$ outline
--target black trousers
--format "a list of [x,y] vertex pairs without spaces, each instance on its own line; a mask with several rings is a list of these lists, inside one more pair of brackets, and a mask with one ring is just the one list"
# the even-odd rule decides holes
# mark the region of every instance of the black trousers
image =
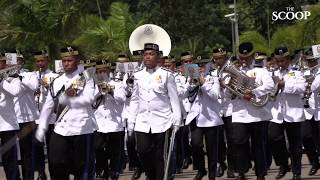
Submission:
[[150,133],[136,132],[136,135],[137,149],[143,168],[145,171],[150,180],[162,180],[164,176],[164,150],[165,132],[161,133],[156,133],[152,134],[150,131]]
[[47,151],[48,167],[50,175],[51,176],[52,169],[51,166],[51,159],[49,155],[51,150],[50,143],[51,137],[54,131],[54,124],[50,124],[48,127],[48,131],[46,133],[46,138],[45,136]]
[[142,169],[142,166],[140,160],[138,156],[138,153],[136,149],[136,143],[135,132],[132,132],[134,133],[130,136],[127,136],[127,149],[129,160],[129,167],[134,168],[138,168]]
[[[44,144],[42,143],[38,143],[38,142],[34,144],[35,163],[35,170],[39,171],[39,173],[44,173],[45,171],[45,153]],[[48,127],[48,131],[46,133],[45,138],[45,142],[46,146],[47,154],[48,155],[50,151],[50,139],[54,129],[54,125],[52,124],[51,123]],[[49,173],[51,172],[51,168],[50,163],[51,165],[50,159],[51,158],[47,157],[48,159],[48,163]]]
[[220,130],[223,126],[205,127],[197,127],[196,122],[196,120],[193,120],[190,125],[191,133],[191,143],[193,155],[193,161],[198,171],[205,171],[205,163],[203,138],[205,138],[206,148],[208,160],[209,179],[214,179],[216,175],[216,171],[218,158],[219,136]]
[[20,179],[19,168],[18,170],[17,150],[16,141],[17,135],[17,131],[13,130],[14,131],[4,131],[0,132],[1,148],[2,154],[1,159],[2,157],[2,162],[6,177],[7,180],[16,180]]
[[[112,174],[113,173],[118,173],[120,172],[120,168],[121,162],[120,162],[123,145],[122,144],[124,140],[124,131],[119,131],[121,132],[114,132],[106,133],[96,132],[95,135],[95,140],[96,162],[96,172],[100,172],[104,171],[105,173],[109,173],[109,168]],[[110,160],[110,163],[107,162]]]
[[[255,172],[256,176],[265,176],[267,173],[267,168],[266,145],[266,141],[267,121],[260,121],[262,122],[244,123],[232,123],[233,132],[231,136],[231,142],[234,149],[234,165],[235,171],[241,173],[245,173],[249,170],[250,164],[249,160],[252,156],[255,164]],[[250,144],[249,140],[251,140],[251,150],[250,148]],[[253,152],[251,157],[250,152]]]
[[185,126],[180,127],[176,135],[176,163],[177,169],[181,169],[183,166],[184,160],[188,158],[191,158],[192,154],[192,149],[189,140],[189,135],[190,129],[189,125],[185,125]]
[[24,180],[34,179],[35,164],[36,160],[35,155],[35,144],[36,144],[33,137],[34,137],[34,131],[31,129],[34,129],[36,123],[32,122],[27,122],[25,123],[19,123],[20,129],[19,141],[21,158],[22,171],[22,175]]
[[[292,172],[294,174],[301,174],[301,169],[302,149],[301,126],[301,122],[294,122],[292,123],[284,122],[281,124],[271,122],[269,123],[268,132],[269,140],[272,153],[273,156],[277,165],[283,166],[287,166],[288,164],[288,159],[290,156],[291,160]],[[285,132],[286,132],[288,139],[289,147],[289,151],[287,150],[286,143]]]
[[230,116],[226,117],[222,117],[224,124],[220,129],[219,138],[219,157],[218,161],[220,164],[224,163],[227,158],[228,168],[230,170],[234,170],[234,164],[233,166],[234,161],[233,156],[234,155],[233,150],[234,152],[231,141],[231,137],[233,132],[232,125],[232,117]]
[[305,151],[311,165],[314,166],[319,166],[319,158],[318,160],[320,153],[319,155],[320,150],[319,145],[320,141],[319,134],[319,123],[320,121],[315,121],[313,117],[312,119],[302,122],[301,126],[302,126],[301,130],[302,134],[302,140]]
[[62,136],[54,132],[53,133],[50,142],[50,152],[49,157],[51,160],[51,170],[52,168],[51,177],[52,180],[69,180],[69,174],[73,174],[76,180],[93,180],[94,178],[94,134],[88,134],[72,136]]

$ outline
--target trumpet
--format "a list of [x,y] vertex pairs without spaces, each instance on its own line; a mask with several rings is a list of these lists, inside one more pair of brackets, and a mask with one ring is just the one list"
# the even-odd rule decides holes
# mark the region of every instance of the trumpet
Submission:
[[[279,86],[279,81],[283,80],[282,74],[280,73],[280,77],[276,76],[274,75],[276,74],[274,74],[277,69],[271,69],[273,70],[272,73],[272,78],[275,84],[275,86],[270,94],[270,99],[271,101],[275,101],[278,94],[279,94],[280,90],[278,86]],[[279,72],[281,72],[281,69],[283,68],[279,67]]]
[[97,84],[99,91],[102,95],[111,94],[114,92],[115,86],[113,85],[111,85],[105,82],[104,82]]

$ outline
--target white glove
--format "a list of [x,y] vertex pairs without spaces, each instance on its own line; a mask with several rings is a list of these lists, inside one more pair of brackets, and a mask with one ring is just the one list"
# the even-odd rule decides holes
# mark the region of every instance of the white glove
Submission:
[[38,127],[35,134],[35,138],[40,142],[42,142],[40,143],[44,142],[44,138],[46,133],[46,129],[42,128],[40,128]]
[[180,126],[174,125],[173,128],[173,130],[175,133],[179,130]]

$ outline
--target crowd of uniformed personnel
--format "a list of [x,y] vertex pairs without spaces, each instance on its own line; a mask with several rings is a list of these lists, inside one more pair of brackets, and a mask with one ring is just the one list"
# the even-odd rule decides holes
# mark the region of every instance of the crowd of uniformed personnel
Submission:
[[[87,60],[81,65],[79,52],[74,46],[61,49],[63,72],[56,73],[48,68],[49,58],[45,51],[35,52],[34,57],[37,70],[32,72],[22,68],[24,61],[23,54],[17,53],[18,72],[12,73],[4,71],[13,65],[6,64],[6,56],[0,56],[0,132],[2,163],[7,180],[29,180],[38,179],[67,180],[71,174],[76,180],[109,179],[116,180],[128,163],[129,171],[134,171],[132,179],[140,179],[142,172],[150,180],[162,180],[167,172],[167,179],[173,179],[191,164],[197,172],[193,180],[200,180],[207,175],[210,180],[223,176],[226,170],[228,178],[246,179],[245,175],[252,167],[258,180],[265,179],[273,159],[279,169],[276,179],[282,179],[288,172],[292,171],[292,179],[301,179],[301,161],[304,150],[311,165],[309,176],[315,175],[320,167],[319,161],[320,149],[320,77],[318,58],[314,56],[311,48],[302,49],[290,54],[286,47],[276,48],[270,57],[262,52],[255,52],[251,42],[239,44],[238,56],[231,57],[224,48],[214,48],[210,57],[195,57],[189,52],[181,53],[181,61],[177,62],[170,56],[161,56],[158,44],[146,43],[143,50],[134,51],[132,56],[119,55],[116,63],[122,63],[135,61],[139,63],[133,72],[117,72],[114,64],[108,59]],[[168,158],[168,146],[172,132],[176,133],[172,152]],[[44,169],[47,154],[49,174]],[[242,89],[241,95],[233,93]],[[199,71],[194,76],[189,72]],[[231,68],[236,68],[234,75]],[[196,67],[191,70],[186,67]],[[254,86],[248,86],[251,81]]]

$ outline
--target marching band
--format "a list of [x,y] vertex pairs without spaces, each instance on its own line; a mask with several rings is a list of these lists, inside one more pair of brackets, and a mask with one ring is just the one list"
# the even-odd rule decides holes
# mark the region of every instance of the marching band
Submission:
[[[240,43],[238,56],[230,56],[223,47],[214,48],[210,57],[200,56],[195,58],[191,52],[181,53],[181,61],[175,62],[177,58],[169,55],[166,43],[148,40],[131,50],[133,56],[119,54],[115,68],[111,58],[86,60],[82,65],[79,49],[71,46],[61,49],[62,64],[64,72],[56,73],[48,68],[49,58],[47,51],[34,52],[34,57],[37,70],[32,72],[22,68],[24,56],[18,51],[16,65],[8,64],[5,56],[0,56],[0,132],[2,164],[7,180],[33,180],[37,171],[37,179],[67,180],[71,174],[78,180],[108,179],[117,180],[128,162],[129,170],[134,172],[131,179],[138,180],[143,172],[148,180],[164,180],[173,179],[191,164],[197,172],[193,180],[202,180],[207,174],[209,180],[224,176],[225,170],[228,178],[247,179],[246,174],[250,168],[254,169],[256,179],[265,180],[273,158],[279,169],[276,179],[281,179],[291,170],[293,179],[300,180],[302,155],[305,151],[311,166],[309,176],[315,175],[320,167],[320,72],[318,63],[319,57],[314,56],[312,48],[300,50],[296,57],[292,57],[287,47],[277,47],[269,58],[264,52],[255,52],[253,44],[248,42]],[[47,154],[49,174],[45,171],[45,154]],[[21,173],[19,167],[19,154],[21,166]]]

